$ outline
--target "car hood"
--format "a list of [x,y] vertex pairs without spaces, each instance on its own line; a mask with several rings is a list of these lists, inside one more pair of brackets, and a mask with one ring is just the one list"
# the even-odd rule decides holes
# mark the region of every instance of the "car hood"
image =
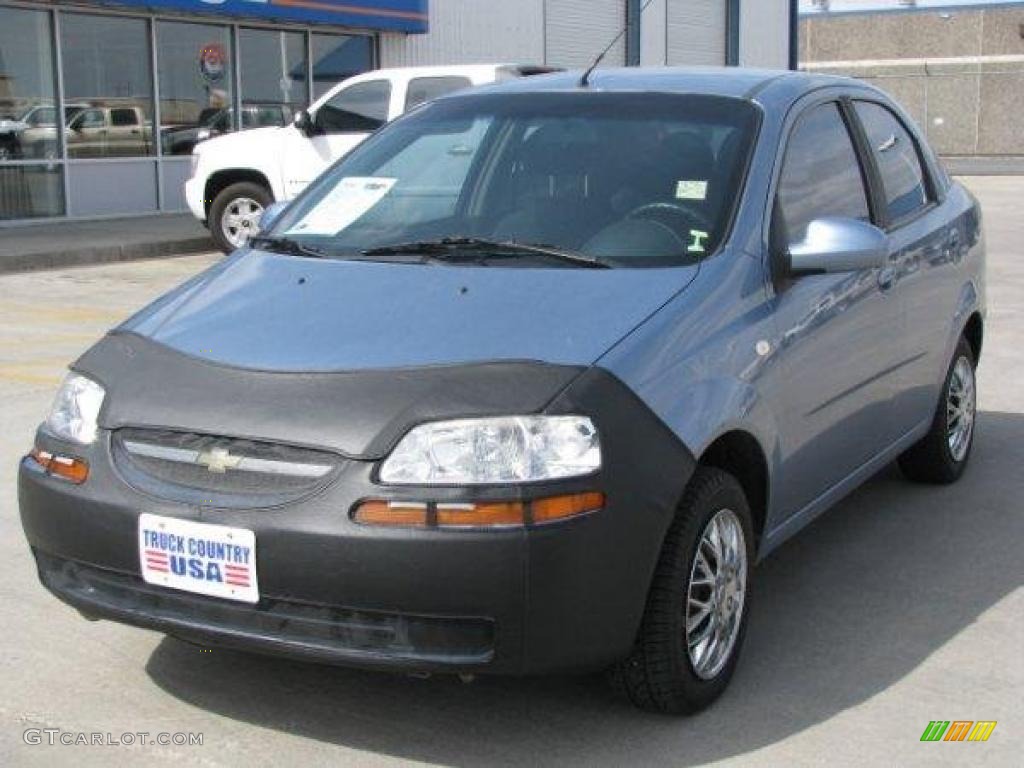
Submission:
[[698,268],[646,269],[526,268],[406,264],[301,258],[256,251],[240,251],[154,303],[121,326],[119,330],[135,333],[179,352],[226,366],[278,372],[337,372],[507,361],[535,361],[567,365],[589,365],[692,281]]
[[245,149],[250,149],[254,146],[252,142],[261,138],[269,136],[283,130],[284,126],[265,126],[267,127],[254,128],[213,137],[203,142],[197,146],[195,151],[201,153],[222,153],[236,148]]
[[430,420],[539,412],[573,384],[601,355],[687,285],[697,268],[614,270],[407,265],[308,259],[241,250],[152,304],[95,344],[72,367],[104,385],[107,395],[98,420],[104,430],[138,427],[329,448],[354,459],[375,459],[386,455],[411,426]]

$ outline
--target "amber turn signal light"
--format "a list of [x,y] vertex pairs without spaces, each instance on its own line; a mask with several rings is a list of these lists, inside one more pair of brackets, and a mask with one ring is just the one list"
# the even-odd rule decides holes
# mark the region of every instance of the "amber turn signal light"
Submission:
[[88,464],[84,460],[54,454],[35,447],[30,451],[29,456],[49,474],[56,476],[73,483],[78,484],[84,483],[88,476],[89,470]]
[[380,500],[372,500],[361,503],[354,512],[353,519],[357,522],[373,525],[412,526],[423,526],[427,525],[428,505],[424,503],[391,502]]
[[353,510],[353,519],[361,524],[401,527],[442,527],[446,528],[475,527],[513,527],[547,523],[598,510],[604,506],[604,494],[589,492],[548,497],[532,501],[456,503],[440,502],[409,502],[370,500],[361,503]]

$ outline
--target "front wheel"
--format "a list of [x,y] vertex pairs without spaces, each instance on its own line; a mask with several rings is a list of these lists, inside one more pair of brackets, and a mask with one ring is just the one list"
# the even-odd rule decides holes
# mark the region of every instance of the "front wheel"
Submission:
[[899,457],[898,463],[904,474],[913,481],[936,484],[954,483],[962,474],[968,462],[973,444],[977,399],[975,372],[976,363],[972,348],[965,339],[961,337],[949,367],[928,434]]
[[725,690],[736,666],[745,631],[750,602],[749,595],[754,549],[750,509],[740,484],[733,476],[717,468],[699,467],[691,480],[663,546],[648,597],[638,637],[631,655],[610,672],[612,684],[642,709],[666,713],[693,713],[708,706]]
[[272,194],[265,186],[252,182],[238,182],[228,186],[215,196],[209,210],[209,221],[211,234],[218,248],[225,253],[229,253],[245,245],[248,239],[259,232],[259,223],[264,210],[273,200]]

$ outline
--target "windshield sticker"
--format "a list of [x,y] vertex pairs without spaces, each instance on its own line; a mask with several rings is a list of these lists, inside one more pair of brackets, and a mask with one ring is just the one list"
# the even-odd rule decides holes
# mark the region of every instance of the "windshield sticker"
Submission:
[[708,237],[708,233],[700,230],[692,229],[691,228],[690,233],[691,240],[687,249],[688,252],[694,252],[705,253],[705,248],[704,242]]
[[303,234],[334,235],[350,225],[379,203],[390,191],[398,179],[378,177],[344,177],[302,220],[288,230],[286,234]]
[[677,199],[686,200],[706,200],[708,181],[704,180],[678,180],[677,182],[675,195]]

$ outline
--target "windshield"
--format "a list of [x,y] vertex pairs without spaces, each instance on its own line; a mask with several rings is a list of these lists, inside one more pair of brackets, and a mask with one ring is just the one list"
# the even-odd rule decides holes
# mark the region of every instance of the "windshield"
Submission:
[[[471,95],[435,101],[384,128],[326,173],[286,211],[270,233],[336,256],[355,256],[369,251],[378,259],[389,247],[468,239],[474,249],[486,251],[479,242],[541,245],[583,256],[607,266],[674,266],[693,263],[714,252],[727,230],[758,121],[758,110],[745,101],[719,97],[640,93],[552,92],[544,93]],[[514,259],[503,253],[502,265],[534,258],[525,250]]]

